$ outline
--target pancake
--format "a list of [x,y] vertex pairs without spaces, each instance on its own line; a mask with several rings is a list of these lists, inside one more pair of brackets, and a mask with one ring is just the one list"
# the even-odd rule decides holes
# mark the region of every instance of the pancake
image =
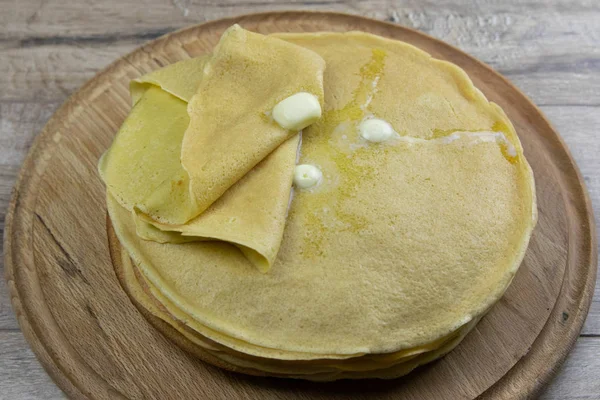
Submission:
[[[325,61],[323,118],[303,131],[299,163],[317,165],[324,175],[318,187],[294,192],[277,252],[271,254],[268,273],[261,273],[228,240],[162,243],[141,239],[135,226],[149,216],[152,228],[162,227],[150,214],[137,215],[126,208],[109,189],[108,209],[118,239],[132,261],[126,284],[147,289],[131,291],[135,300],[198,348],[230,366],[260,373],[317,380],[399,376],[450,351],[503,294],[520,265],[537,217],[533,176],[513,126],[502,110],[483,96],[459,67],[436,59],[410,45],[362,33],[276,34],[280,39],[318,54]],[[217,62],[207,69],[217,90],[203,91],[204,78],[186,111],[200,123],[217,127],[221,119],[210,113],[194,115],[197,105],[233,103],[230,77]],[[384,120],[392,126],[395,136],[383,143],[368,142],[358,134],[359,124],[373,118]],[[201,153],[203,146],[187,143],[188,128],[180,144],[182,154]],[[263,66],[252,72],[261,76],[259,69],[290,77],[291,69],[282,67],[276,72]],[[264,138],[254,135],[247,148],[264,148]],[[222,148],[216,152],[223,160],[235,158],[239,148],[235,147],[230,155]],[[277,134],[268,142],[276,148],[288,140]],[[272,44],[256,39],[256,55]],[[196,182],[222,177],[215,170]],[[228,181],[242,177],[225,167]],[[245,57],[230,51],[230,64]],[[240,109],[253,121],[257,117],[245,106]],[[263,180],[264,188],[283,182]],[[263,115],[266,110],[253,104]]]

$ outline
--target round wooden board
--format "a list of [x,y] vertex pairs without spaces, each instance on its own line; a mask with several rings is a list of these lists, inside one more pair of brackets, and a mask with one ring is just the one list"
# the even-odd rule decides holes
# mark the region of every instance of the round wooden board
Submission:
[[[535,395],[558,368],[579,334],[592,297],[597,261],[595,229],[591,206],[580,174],[565,145],[538,109],[517,89],[489,67],[445,43],[410,29],[365,18],[333,13],[285,12],[258,14],[211,22],[167,35],[149,43],[112,64],[72,96],[51,119],[36,140],[24,164],[10,205],[4,240],[6,272],[14,309],[27,340],[53,379],[69,395],[75,398],[113,399],[118,398],[225,398],[298,399],[363,398],[375,393],[383,398],[422,399],[523,398]],[[361,30],[409,42],[440,58],[456,63],[468,72],[477,87],[506,111],[516,127],[536,177],[540,217],[523,264],[505,296],[455,350],[441,360],[421,368],[402,379],[387,381],[344,381],[326,384],[271,378],[252,377],[220,370],[198,360],[161,335],[138,311],[119,284],[111,263],[107,234],[104,189],[96,170],[97,159],[110,143],[130,108],[128,80],[170,63],[209,52],[227,27],[237,22],[248,29],[263,33],[286,31],[336,31]]]

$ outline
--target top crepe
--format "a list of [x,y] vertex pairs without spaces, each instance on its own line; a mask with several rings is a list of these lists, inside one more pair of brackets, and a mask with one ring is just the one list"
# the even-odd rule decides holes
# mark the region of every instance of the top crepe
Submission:
[[[257,346],[284,351],[344,355],[393,352],[434,342],[480,316],[502,296],[520,264],[536,220],[535,192],[532,173],[511,123],[499,107],[489,102],[456,65],[434,59],[411,45],[357,32],[353,33],[287,34],[278,37],[318,53],[327,63],[324,77],[325,97],[323,118],[303,132],[300,162],[319,166],[325,178],[315,190],[297,192],[291,204],[280,249],[271,271],[262,275],[228,244],[209,242],[165,244],[142,240],[136,234],[134,216],[109,200],[109,212],[119,239],[153,287],[197,323],[219,333]],[[363,119],[374,117],[388,121],[398,134],[394,140],[379,144],[367,143],[358,136],[357,126]],[[236,100],[229,92],[211,101]]]

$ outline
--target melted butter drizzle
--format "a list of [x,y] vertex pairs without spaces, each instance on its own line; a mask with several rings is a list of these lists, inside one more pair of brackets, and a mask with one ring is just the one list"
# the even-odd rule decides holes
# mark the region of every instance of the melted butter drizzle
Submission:
[[[374,178],[375,168],[371,162],[358,163],[357,159],[371,160],[377,153],[364,148],[357,148],[351,154],[339,145],[338,141],[348,139],[348,143],[357,141],[356,126],[368,113],[368,108],[377,92],[377,85],[383,74],[387,53],[381,49],[373,49],[370,60],[359,69],[360,83],[352,94],[351,100],[341,109],[325,111],[321,119],[309,128],[313,135],[304,135],[304,146],[311,148],[315,160],[303,160],[306,162],[315,164],[324,171],[324,184],[312,191],[307,191],[310,197],[305,199],[307,211],[304,222],[306,230],[303,252],[306,257],[323,256],[322,241],[325,232],[331,229],[348,230],[354,233],[358,233],[368,228],[368,220],[361,215],[345,211],[344,202],[348,199],[355,197],[360,181]],[[348,124],[348,131],[353,136],[349,138],[337,128],[342,124]],[[318,162],[327,160],[332,163],[324,166]]]
[[[358,124],[366,118],[374,116],[367,110],[377,93],[377,86],[383,76],[387,53],[381,49],[373,49],[370,60],[359,69],[360,83],[352,93],[352,99],[342,108],[324,111],[322,118],[309,128],[303,138],[305,148],[310,148],[311,158],[302,161],[316,165],[324,172],[324,184],[313,190],[308,190],[302,194],[305,211],[303,223],[305,230],[303,245],[303,253],[307,258],[327,256],[322,251],[323,238],[328,230],[347,231],[358,234],[368,233],[369,221],[361,214],[348,212],[343,204],[349,199],[356,197],[360,182],[376,179],[377,165],[385,162],[387,156],[399,149],[398,143],[436,142],[447,143],[457,140],[466,140],[466,144],[496,141],[506,159],[512,163],[516,162],[516,152],[511,140],[511,131],[505,124],[497,122],[491,128],[474,131],[454,129],[450,131],[434,130],[434,136],[429,139],[420,139],[404,135],[400,135],[386,143],[370,145],[360,138],[357,131]],[[482,133],[471,138],[468,133]]]

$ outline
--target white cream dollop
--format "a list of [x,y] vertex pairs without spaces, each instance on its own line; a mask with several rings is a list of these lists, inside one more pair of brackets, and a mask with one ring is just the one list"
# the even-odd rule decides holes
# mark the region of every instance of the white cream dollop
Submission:
[[317,185],[321,182],[323,176],[321,170],[314,165],[306,164],[296,165],[294,172],[293,182],[296,187],[303,189],[311,188]]
[[388,140],[394,136],[395,132],[392,126],[387,121],[380,119],[374,118],[362,120],[358,128],[361,137],[368,141],[377,143],[382,142]]
[[314,123],[320,118],[322,113],[320,104],[318,99],[315,95],[305,92],[299,92],[281,101],[273,108],[272,115],[273,118],[283,129],[299,131]]

